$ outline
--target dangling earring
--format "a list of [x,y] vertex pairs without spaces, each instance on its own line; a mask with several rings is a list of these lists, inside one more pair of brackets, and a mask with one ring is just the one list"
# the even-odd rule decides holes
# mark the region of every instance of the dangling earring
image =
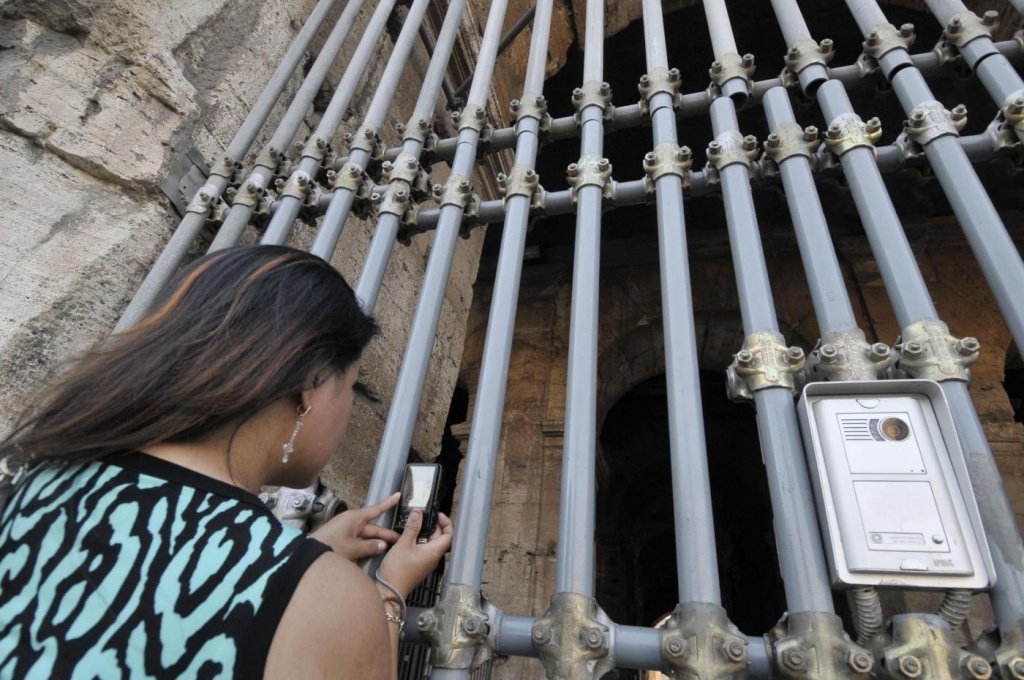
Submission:
[[282,447],[283,456],[282,463],[288,463],[290,455],[294,452],[294,443],[303,423],[303,419],[311,409],[311,403],[303,410],[300,405],[296,407],[297,421],[290,438]]

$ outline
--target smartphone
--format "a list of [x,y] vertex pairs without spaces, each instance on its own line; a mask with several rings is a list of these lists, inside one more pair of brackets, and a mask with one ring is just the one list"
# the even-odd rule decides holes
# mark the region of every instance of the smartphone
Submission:
[[412,510],[420,510],[423,517],[422,527],[417,538],[418,542],[425,542],[434,531],[437,525],[438,507],[441,482],[441,468],[439,464],[413,463],[406,466],[401,489],[401,498],[397,507],[393,527],[399,533],[403,532]]

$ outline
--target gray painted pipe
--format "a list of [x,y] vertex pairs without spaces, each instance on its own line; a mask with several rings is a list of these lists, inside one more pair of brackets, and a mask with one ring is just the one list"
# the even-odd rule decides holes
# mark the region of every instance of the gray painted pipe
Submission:
[[[577,190],[577,214],[572,293],[564,442],[562,465],[555,592],[575,592],[590,597],[594,595],[596,443],[598,310],[602,187],[586,184]],[[583,82],[602,82],[604,62],[604,0],[587,0]],[[603,108],[595,103],[581,109],[581,158],[590,155],[600,157],[603,152]]]
[[[721,604],[716,545],[701,397],[699,369],[681,179],[672,173],[657,178],[656,190],[659,256],[665,341],[665,355],[678,590],[679,601]],[[668,67],[667,48],[660,0],[643,0],[643,14],[648,72]],[[664,91],[652,95],[649,103],[654,146],[664,143],[678,143],[672,96]]]
[[[377,460],[367,493],[367,504],[379,503],[400,487],[403,468],[408,457],[419,407],[459,232],[463,209],[460,205],[448,204],[442,207],[406,349],[381,441]],[[481,45],[480,53],[467,108],[485,107],[495,64],[496,50],[508,0],[497,0],[491,5]],[[479,132],[469,126],[459,130],[459,147],[453,163],[452,174],[470,178],[475,164]],[[383,526],[389,526],[393,512],[389,512],[376,521]]]
[[[292,100],[265,149],[276,149],[283,153],[287,150],[345,41],[365,0],[347,4],[300,87]],[[254,207],[240,203],[231,207],[208,250],[212,252],[237,244],[250,220]],[[268,187],[276,168],[257,164],[248,180],[262,187]]]
[[[382,0],[374,12],[333,95],[329,104],[313,134],[329,140],[333,138],[349,105],[365,70],[376,53],[376,47],[397,0]],[[283,244],[287,239],[303,203],[302,199],[292,196],[284,196],[261,240],[261,244]],[[321,163],[315,157],[303,156],[296,171],[291,174],[289,181],[293,181],[300,172],[315,179]]]
[[[769,482],[780,567],[789,611],[814,611],[834,613],[831,591],[818,529],[810,482],[803,456],[801,441],[792,396],[788,390],[771,388],[756,391],[754,395],[761,446]],[[719,170],[745,334],[779,331],[746,166],[733,163]],[[715,136],[739,129],[733,100],[722,96],[711,105],[712,122]]]
[[[242,159],[265,122],[317,32],[336,0],[320,0],[282,58],[281,62],[260,94],[251,110],[229,144],[225,154],[234,160]],[[202,214],[189,212],[185,216],[148,273],[114,328],[114,332],[120,332],[135,324],[148,310],[151,304],[175,274],[206,221],[207,213]],[[211,175],[203,189],[211,195],[211,203],[221,196],[228,184],[228,178]]]
[[[703,4],[707,20],[714,53],[716,59],[721,59],[724,54],[731,53],[738,53],[725,0],[704,0]],[[738,106],[742,106],[748,102],[748,94],[745,80],[738,78],[733,78],[722,83],[722,95],[733,99]]]
[[[446,578],[448,584],[464,584],[477,591],[481,585],[487,533],[499,447],[518,297],[531,200],[529,196],[516,194],[508,197],[497,270],[495,278],[468,447],[462,477],[464,481],[459,502],[459,515],[468,521],[455,523],[454,541]],[[553,6],[553,0],[539,0],[536,8],[524,86],[524,97],[542,93]],[[539,147],[539,119],[524,116],[519,122],[515,164],[534,168]]]
[[[387,112],[398,88],[399,82],[423,23],[429,0],[414,0],[406,17],[390,58],[380,79],[364,119],[364,125],[379,129],[383,126]],[[310,252],[330,261],[355,199],[355,190],[347,187],[334,190],[335,197],[323,218]],[[363,149],[355,149],[351,152],[349,162],[357,166],[364,173],[371,155]]]

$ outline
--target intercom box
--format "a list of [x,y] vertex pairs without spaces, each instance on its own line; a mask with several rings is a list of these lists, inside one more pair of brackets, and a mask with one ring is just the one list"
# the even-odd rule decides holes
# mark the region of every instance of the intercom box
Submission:
[[798,409],[809,468],[813,482],[832,581],[835,586],[884,586],[981,591],[990,587],[994,579],[991,558],[949,406],[938,384],[927,380],[892,380],[882,381],[808,383],[803,391]]

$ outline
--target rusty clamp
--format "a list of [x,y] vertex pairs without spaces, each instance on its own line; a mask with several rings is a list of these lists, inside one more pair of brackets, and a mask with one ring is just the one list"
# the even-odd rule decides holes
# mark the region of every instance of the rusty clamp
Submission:
[[517,164],[510,170],[508,176],[500,172],[497,177],[499,192],[504,198],[504,202],[507,203],[508,198],[515,195],[521,195],[530,198],[539,186],[539,175],[532,167],[522,164]]
[[990,9],[980,18],[972,12],[968,11],[962,12],[951,17],[944,28],[943,35],[946,41],[959,48],[980,37],[986,37],[991,38],[991,32],[999,23],[999,12]]
[[433,185],[432,192],[435,199],[439,206],[450,205],[456,205],[463,209],[469,204],[473,197],[472,186],[470,180],[463,176],[452,173],[444,185],[438,184]]
[[366,152],[372,156],[374,152],[379,146],[379,129],[375,126],[364,124],[358,130],[350,139],[348,143],[350,151],[358,149]]
[[[265,185],[263,176],[257,173],[253,173],[248,176],[234,194],[232,198],[232,205],[243,205],[254,208],[265,195],[267,187]],[[188,209],[191,211],[191,204]]]
[[1001,111],[1006,123],[1020,131],[1024,131],[1024,89],[1022,89],[1010,94],[1004,101]]
[[410,205],[410,192],[408,187],[396,182],[388,185],[383,194],[375,192],[370,197],[376,208],[378,215],[383,214],[392,214],[400,218],[404,216]]
[[242,169],[242,163],[226,154],[209,170],[209,176],[219,176],[229,181],[236,175],[234,174]]
[[216,201],[219,194],[217,187],[211,184],[206,184],[196,191],[185,212],[206,215],[211,209]]
[[916,41],[916,35],[914,25],[909,23],[902,24],[899,30],[891,24],[879,24],[868,34],[863,42],[864,53],[870,57],[876,60],[893,50],[898,49],[908,50],[911,45]]
[[311,189],[312,181],[309,175],[305,172],[297,171],[290,176],[287,181],[283,183],[279,190],[279,196],[282,197],[288,196],[300,199],[305,200],[309,194]]
[[470,129],[474,130],[479,134],[487,125],[487,121],[486,112],[483,106],[475,106],[471,109],[468,105],[463,111],[452,111],[451,116],[452,122],[460,133],[464,129]]
[[534,118],[540,122],[542,128],[546,127],[550,127],[550,116],[547,112],[548,108],[548,104],[546,99],[541,93],[531,92],[524,92],[521,99],[514,99],[510,101],[509,108],[510,113],[517,123],[524,118]]
[[805,365],[805,352],[797,346],[787,347],[781,334],[772,330],[749,335],[745,338],[742,349],[734,355],[734,360],[727,370],[727,389],[730,399],[736,400],[753,399],[753,392],[764,389],[782,387],[796,393],[799,387],[798,375]]
[[382,174],[382,182],[388,182],[403,181],[410,185],[414,183],[418,177],[420,168],[418,160],[414,155],[408,153],[402,152],[392,161],[384,161],[381,166]]
[[431,644],[431,664],[435,667],[454,669],[473,669],[495,655],[493,646],[490,642],[490,634],[499,615],[495,607],[484,601],[479,592],[460,584],[445,584],[438,601],[432,608],[422,611],[416,621],[417,628]]
[[417,140],[423,145],[432,133],[430,126],[430,122],[427,117],[420,116],[414,113],[412,118],[406,124],[398,123],[395,125],[395,129],[401,137],[403,142],[409,140]]
[[355,163],[348,162],[335,174],[328,173],[331,187],[336,190],[341,189],[346,189],[356,192],[360,189],[365,179],[364,170],[361,166]]
[[578,191],[582,186],[591,185],[601,187],[603,196],[610,195],[612,184],[611,180],[612,166],[608,158],[602,158],[594,154],[587,154],[580,158],[578,162],[569,164],[567,168],[567,181],[570,186],[571,201],[575,204]]
[[891,639],[884,649],[884,665],[890,677],[905,678],[918,678],[940,680],[957,680],[961,678],[973,680],[987,680],[992,677],[993,668],[984,658],[960,649],[954,641],[952,631],[948,623],[938,616],[922,614],[904,614],[894,616],[891,622],[891,632],[886,637]]
[[729,620],[724,607],[710,603],[690,602],[679,604],[659,632],[661,654],[667,666],[671,668],[673,677],[688,678],[699,678],[703,680],[741,680],[748,677],[749,668],[747,640]]
[[874,658],[870,652],[854,643],[843,629],[842,620],[834,614],[825,612],[801,611],[788,614],[766,635],[772,647],[780,677],[792,680],[812,680],[867,679],[874,666]]
[[726,82],[736,79],[743,79],[747,93],[752,93],[752,79],[755,69],[755,58],[753,54],[748,53],[741,56],[733,51],[722,55],[712,63],[709,69],[709,74],[712,81],[708,91],[713,100],[721,95],[721,88]]
[[560,592],[552,595],[550,605],[545,615],[534,622],[531,631],[532,645],[538,652],[548,678],[555,680],[588,680],[601,677],[614,668],[614,657],[613,624],[594,599],[578,593]]
[[841,114],[831,121],[825,135],[825,142],[830,152],[840,157],[852,149],[859,147],[867,147],[876,155],[876,149],[875,145],[883,132],[879,118],[874,117],[865,122],[854,112]]
[[891,348],[883,342],[868,344],[862,330],[857,328],[844,332],[826,332],[816,348],[812,351],[807,363],[807,373],[810,379],[836,381],[867,380],[877,379],[891,366],[893,359]]
[[739,131],[728,131],[723,133],[710,142],[707,149],[707,157],[710,164],[718,171],[732,164],[740,163],[746,166],[750,174],[753,170],[753,163],[757,155],[757,139],[752,135],[743,136]]
[[967,110],[963,104],[958,105],[951,111],[945,109],[941,103],[935,100],[928,100],[915,107],[908,120],[904,122],[906,132],[911,139],[923,147],[938,137],[950,135],[957,136],[966,124]]
[[606,82],[588,81],[580,88],[575,88],[572,93],[572,102],[575,109],[574,119],[578,127],[581,123],[581,114],[584,109],[590,106],[601,106],[603,113],[603,118],[607,123],[614,119],[614,107],[612,103],[612,92],[610,84]]
[[328,140],[320,135],[313,135],[304,142],[297,142],[296,146],[300,153],[300,157],[305,158],[312,158],[322,163],[325,157],[330,152],[330,146]]
[[263,167],[273,172],[277,170],[279,166],[286,158],[285,154],[279,148],[272,146],[267,146],[260,152],[255,161],[255,167]]
[[690,186],[692,182],[692,153],[689,147],[679,145],[673,142],[662,142],[644,156],[643,163],[644,172],[647,174],[648,192],[654,191],[654,186],[659,178],[666,175],[674,175],[679,177],[683,186]]
[[795,75],[813,64],[819,64],[826,68],[834,56],[834,42],[830,39],[824,39],[819,43],[811,38],[805,38],[794,43],[789,49],[784,58],[787,70]]
[[819,145],[818,129],[812,125],[802,129],[796,122],[783,122],[772,132],[767,137],[764,146],[765,153],[776,165],[793,156],[803,156],[809,161],[813,160],[814,152]]
[[681,86],[681,74],[677,68],[668,69],[663,67],[653,68],[650,73],[642,75],[638,84],[638,90],[641,96],[639,106],[641,113],[648,114],[650,109],[649,104],[650,98],[658,93],[668,93],[672,98],[672,107],[677,110],[681,107],[682,98],[680,90]]
[[902,336],[895,348],[899,354],[897,368],[915,378],[927,379],[939,382],[949,380],[970,382],[969,366],[977,361],[980,350],[980,342],[974,337],[957,338],[949,334],[948,326],[938,319],[927,319],[910,325],[902,330]]

